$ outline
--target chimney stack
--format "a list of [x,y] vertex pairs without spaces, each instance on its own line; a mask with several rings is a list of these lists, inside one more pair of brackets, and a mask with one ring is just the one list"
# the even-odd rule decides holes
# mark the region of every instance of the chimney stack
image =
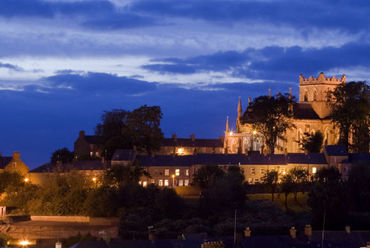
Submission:
[[304,231],[305,235],[309,237],[312,236],[312,226],[310,225],[306,225]]
[[20,160],[20,152],[13,152],[13,159],[16,160]]
[[2,157],[2,153],[0,151],[0,157]]
[[177,135],[176,134],[172,134],[172,139],[175,141],[177,141]]
[[351,229],[349,225],[346,225],[345,227],[345,231],[348,235],[349,234],[351,233]]
[[290,235],[292,239],[295,239],[296,237],[296,230],[294,226],[293,225],[290,229]]
[[195,135],[193,134],[191,134],[190,137],[193,142],[195,141]]
[[251,235],[251,231],[249,227],[246,227],[244,231],[244,236],[246,237],[250,237]]
[[79,133],[79,137],[85,137],[85,131],[81,130]]

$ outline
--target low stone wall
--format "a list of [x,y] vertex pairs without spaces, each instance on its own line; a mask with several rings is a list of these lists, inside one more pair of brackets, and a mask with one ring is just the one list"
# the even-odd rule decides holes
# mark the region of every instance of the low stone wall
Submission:
[[90,221],[90,217],[82,216],[31,216],[31,221],[39,221],[58,222],[68,222],[85,223],[89,223]]

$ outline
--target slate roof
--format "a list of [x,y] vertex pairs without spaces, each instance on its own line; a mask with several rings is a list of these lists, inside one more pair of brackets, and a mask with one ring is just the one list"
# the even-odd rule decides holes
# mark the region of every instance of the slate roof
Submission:
[[294,164],[327,164],[327,162],[324,154],[322,153],[312,153],[308,154],[298,153],[290,153],[288,154],[287,155],[287,163]]
[[331,156],[347,156],[348,154],[348,153],[344,145],[329,145],[325,146],[326,155]]
[[[312,105],[308,103],[294,103],[293,108],[293,115],[294,119],[303,119],[316,120],[320,120],[320,118],[317,114],[312,107]],[[245,112],[243,118],[243,122],[246,123],[252,123],[255,118],[254,112],[253,108],[249,106]],[[325,119],[328,118],[327,116]]]
[[134,150],[126,149],[118,149],[120,150],[116,150],[113,155],[112,158],[113,161],[132,161],[136,156],[136,152]]
[[99,160],[93,160],[89,161],[79,161],[71,163],[65,164],[61,164],[47,163],[36,168],[30,171],[31,172],[67,172],[71,170],[103,170],[110,166],[106,164],[105,164]]
[[4,169],[7,164],[12,160],[12,157],[6,157],[0,156],[0,169]]
[[197,138],[193,140],[190,138],[175,138],[177,139],[171,138],[164,138],[162,142],[162,146],[187,147],[223,147],[223,141],[220,139],[199,139]]
[[153,156],[149,155],[138,155],[137,158],[140,162],[142,166],[184,166],[212,164],[217,165],[259,165],[282,165],[290,163],[301,164],[327,164],[324,154],[295,154],[291,153],[286,155],[282,154],[267,155],[259,154],[245,155],[247,154],[200,154],[183,156],[169,155],[157,155]]
[[356,154],[349,154],[349,162],[354,163],[366,163],[370,164],[370,153],[362,154],[358,154],[358,153]]

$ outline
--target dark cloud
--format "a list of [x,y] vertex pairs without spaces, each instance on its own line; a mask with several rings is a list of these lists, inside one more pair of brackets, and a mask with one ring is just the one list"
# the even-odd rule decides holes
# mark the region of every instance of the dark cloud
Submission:
[[84,74],[76,74],[71,71],[68,73],[64,73],[52,76],[45,79],[48,83],[49,81],[48,87],[51,87],[51,90],[59,89],[68,92],[70,91],[80,93],[85,93],[104,94],[108,92],[118,92],[123,95],[127,95],[140,94],[155,90],[157,86],[156,84],[140,80],[117,76],[113,74],[101,73],[95,73],[91,72]]
[[131,10],[153,14],[161,16],[176,17],[181,17],[207,20],[205,21],[217,22],[221,25],[237,22],[246,21],[250,21],[258,23],[268,22],[278,25],[287,25],[297,27],[303,29],[308,27],[331,28],[337,28],[344,29],[349,32],[357,31],[360,29],[368,29],[368,25],[370,18],[368,14],[370,7],[367,1],[363,0],[354,2],[352,1],[335,1],[331,0],[315,1],[297,1],[293,0],[281,1],[246,1],[238,0],[234,1],[206,0],[202,1],[194,0],[183,1],[181,2],[169,0],[143,0],[135,2],[131,7]]
[[19,66],[7,63],[1,63],[0,61],[0,68],[5,68],[11,70],[16,71],[20,72],[18,71],[22,71],[24,70],[20,67]]
[[303,73],[312,75],[338,68],[347,68],[353,66],[370,66],[370,43],[349,43],[339,47],[330,47],[305,49],[297,46],[287,48],[279,47],[267,47],[260,49],[248,49],[242,52],[231,51],[213,54],[205,56],[200,56],[184,59],[169,58],[160,60],[160,64],[151,64],[143,67],[146,69],[163,73],[174,73],[185,74],[202,71],[233,71],[234,76],[254,79],[271,80],[295,80],[299,74]]

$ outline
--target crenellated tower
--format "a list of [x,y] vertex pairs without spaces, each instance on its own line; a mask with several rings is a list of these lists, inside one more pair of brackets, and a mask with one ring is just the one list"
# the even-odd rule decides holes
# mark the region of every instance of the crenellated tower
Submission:
[[311,76],[308,78],[304,78],[302,74],[299,77],[299,103],[304,103],[311,104],[314,110],[320,118],[326,118],[330,113],[330,109],[327,103],[327,95],[328,91],[333,91],[339,84],[344,84],[346,80],[346,76],[344,75],[340,78],[331,77],[326,77],[322,71],[317,78]]

